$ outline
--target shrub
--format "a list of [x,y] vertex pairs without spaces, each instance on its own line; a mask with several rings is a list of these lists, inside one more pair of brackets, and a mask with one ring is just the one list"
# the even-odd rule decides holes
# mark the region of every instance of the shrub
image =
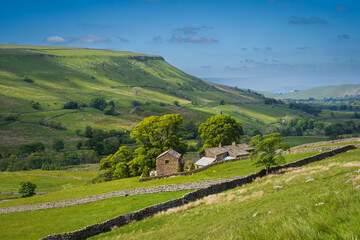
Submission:
[[150,171],[147,165],[146,165],[143,170],[142,173],[142,177],[149,177],[150,175]]
[[132,105],[135,106],[141,106],[142,104],[138,101],[134,100],[133,102],[132,100]]
[[110,106],[110,105],[106,107],[103,112],[105,115],[115,115],[115,111],[114,106]]
[[28,181],[24,182],[21,182],[21,187],[20,187],[18,192],[21,196],[23,198],[30,197],[35,195],[35,190],[37,187],[36,185]]
[[90,106],[94,108],[98,109],[102,111],[106,108],[107,104],[104,98],[102,97],[98,97],[91,99]]
[[29,78],[29,77],[26,76],[24,79],[25,82],[32,83],[34,82],[34,80]]
[[177,100],[173,101],[173,103],[174,105],[179,107],[180,106],[178,101]]
[[68,102],[63,105],[64,110],[65,109],[77,109],[79,107],[77,102],[71,101]]
[[221,99],[219,103],[221,105],[225,105],[225,100]]
[[33,142],[29,144],[23,144],[20,148],[21,153],[28,153],[28,154],[39,151],[44,151],[45,149],[45,147],[43,143],[39,142]]
[[15,115],[9,115],[5,117],[5,120],[8,121],[16,121],[17,120],[17,116]]
[[31,101],[31,104],[34,109],[39,110],[40,108],[40,103],[39,102],[35,102]]
[[55,151],[59,152],[59,151],[64,149],[64,141],[60,139],[56,139],[53,144],[53,146],[52,146]]
[[195,166],[194,162],[191,162],[190,167],[190,171],[191,171],[195,170]]

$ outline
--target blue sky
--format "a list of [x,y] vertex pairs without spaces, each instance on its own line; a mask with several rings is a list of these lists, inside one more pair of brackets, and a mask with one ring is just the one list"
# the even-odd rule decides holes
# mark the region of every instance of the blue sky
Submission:
[[123,0],[113,1],[109,0],[95,1],[89,0],[35,1],[23,1],[13,0],[2,2],[0,10],[0,42],[5,44],[74,46],[131,51],[164,56],[167,61],[182,70],[195,76],[230,85],[258,90],[299,89],[328,85],[351,84],[360,84],[360,0],[297,0],[293,1],[281,0],[210,0]]

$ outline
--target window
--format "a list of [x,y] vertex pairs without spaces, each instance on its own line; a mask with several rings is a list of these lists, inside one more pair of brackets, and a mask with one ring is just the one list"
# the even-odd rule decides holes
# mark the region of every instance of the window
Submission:
[[165,160],[165,164],[169,164],[169,160]]

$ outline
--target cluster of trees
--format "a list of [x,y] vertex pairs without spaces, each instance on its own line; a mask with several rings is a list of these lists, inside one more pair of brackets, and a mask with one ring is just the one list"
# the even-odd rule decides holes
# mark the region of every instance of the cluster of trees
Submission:
[[347,121],[343,123],[332,123],[327,125],[324,129],[326,135],[329,136],[330,139],[336,139],[341,135],[347,134],[351,134],[354,136],[358,136],[360,133],[360,124],[356,124],[354,121]]
[[[187,145],[182,141],[184,138],[184,119],[178,114],[170,114],[159,117],[155,116],[147,117],[135,127],[130,136],[141,146],[133,151],[125,146],[121,147],[115,154],[111,154],[101,160],[99,169],[104,171],[93,181],[105,181],[139,175],[147,176],[150,169],[155,169],[156,165],[156,157],[163,152],[171,148],[183,155],[187,150]],[[218,115],[210,118],[204,123],[200,125],[198,131],[205,142],[204,147],[213,147],[219,145],[219,143],[230,144],[234,141],[238,141],[243,131],[241,123],[236,121],[230,115]],[[193,129],[195,125],[190,122],[186,126]]]
[[303,119],[295,118],[297,119],[291,119],[290,121],[282,123],[282,127],[280,128],[280,132],[282,136],[292,136],[315,135],[324,135],[328,136],[332,139],[336,139],[341,135],[348,134],[352,134],[356,137],[360,132],[360,124],[358,124],[353,121],[349,120],[342,123],[328,123],[314,119],[309,118]]
[[76,147],[79,149],[84,145],[91,149],[94,149],[98,155],[111,154],[116,152],[122,144],[130,144],[135,143],[135,140],[131,139],[129,131],[123,130],[113,130],[107,131],[100,129],[94,129],[87,125],[83,132],[80,130],[76,130],[76,135],[84,137],[88,139],[84,143],[81,141],[78,142]]
[[314,119],[309,118],[303,119],[295,118],[297,119],[291,119],[291,120],[287,122],[283,122],[282,125],[283,126],[280,130],[281,135],[284,136],[301,136],[309,134],[311,132],[315,132],[317,136],[322,134],[325,127],[325,123]]
[[34,142],[29,144],[25,144],[21,146],[19,151],[17,154],[9,155],[0,154],[0,171],[17,171],[33,169],[54,170],[58,170],[62,169],[67,166],[73,165],[77,165],[83,163],[94,163],[98,161],[99,157],[95,151],[89,151],[78,153],[72,151],[68,152],[57,152],[62,149],[64,144],[62,140],[54,140],[53,147],[56,151],[49,150],[45,148],[44,144],[40,142]]
[[115,115],[115,103],[112,101],[107,102],[104,97],[98,97],[91,99],[90,106],[99,110],[104,111],[102,112],[106,115]]
[[322,112],[319,108],[306,104],[291,102],[289,105],[289,106],[291,109],[295,109],[300,110],[309,114],[314,114],[312,115],[318,116],[318,114]]

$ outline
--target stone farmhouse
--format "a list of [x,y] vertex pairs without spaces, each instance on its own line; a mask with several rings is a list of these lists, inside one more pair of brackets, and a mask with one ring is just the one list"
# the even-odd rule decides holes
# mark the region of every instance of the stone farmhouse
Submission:
[[168,150],[159,155],[156,159],[156,171],[155,175],[159,176],[164,175],[172,174],[177,172],[179,164],[181,164],[182,156],[181,154],[172,149],[168,149]]
[[246,159],[249,155],[254,149],[253,148],[249,148],[247,144],[237,144],[234,142],[230,145],[222,146],[220,142],[219,147],[216,147],[208,148],[204,150],[200,153],[200,160],[198,160],[195,164],[195,168],[198,169],[217,161],[229,160],[238,159]]

